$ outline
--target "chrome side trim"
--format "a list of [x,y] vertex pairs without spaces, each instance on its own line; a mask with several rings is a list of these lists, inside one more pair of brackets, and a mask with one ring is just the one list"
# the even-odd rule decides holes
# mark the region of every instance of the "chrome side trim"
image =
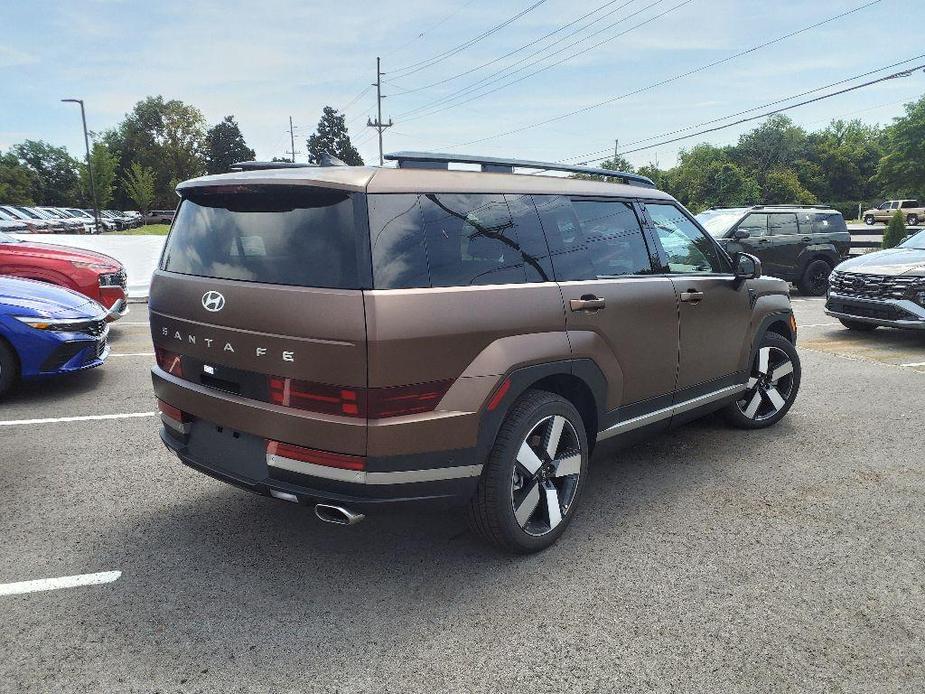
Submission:
[[482,470],[482,465],[455,466],[450,467],[404,471],[376,472],[367,472],[335,468],[296,460],[273,454],[267,454],[267,465],[297,473],[327,479],[357,484],[376,485],[386,485],[447,480],[478,476]]
[[483,467],[481,464],[473,465],[406,471],[380,472],[366,472],[366,483],[371,485],[398,484],[466,478],[480,475]]
[[601,440],[658,422],[671,417],[723,399],[746,390],[746,384],[738,384],[720,389],[661,409],[620,422],[599,432],[597,439]]

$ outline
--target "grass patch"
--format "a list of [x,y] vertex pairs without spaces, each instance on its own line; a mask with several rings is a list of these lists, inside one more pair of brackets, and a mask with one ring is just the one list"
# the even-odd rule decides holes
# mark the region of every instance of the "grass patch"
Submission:
[[116,232],[112,233],[127,235],[158,235],[163,236],[167,234],[171,225],[165,224],[150,224],[148,225]]

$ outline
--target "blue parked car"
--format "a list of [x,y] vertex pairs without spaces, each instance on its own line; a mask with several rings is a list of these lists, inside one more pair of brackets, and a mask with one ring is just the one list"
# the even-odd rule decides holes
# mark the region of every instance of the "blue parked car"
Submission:
[[81,371],[102,365],[108,355],[106,311],[101,305],[81,294],[50,284],[0,275],[0,396],[9,390],[20,378],[27,379]]

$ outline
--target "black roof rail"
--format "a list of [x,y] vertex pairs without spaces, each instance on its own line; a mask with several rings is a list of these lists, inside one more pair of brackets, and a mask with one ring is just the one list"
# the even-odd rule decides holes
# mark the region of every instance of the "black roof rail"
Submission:
[[818,204],[772,204],[770,205],[755,205],[750,209],[777,209],[781,208],[794,209],[835,209],[830,206]]
[[314,167],[315,166],[305,163],[281,162],[251,161],[236,162],[229,167],[231,171],[251,171],[275,169],[302,168]]
[[384,154],[385,159],[398,162],[399,168],[417,168],[448,169],[450,163],[480,165],[482,172],[505,173],[513,173],[515,168],[533,169],[541,171],[556,171],[619,178],[628,184],[652,188],[656,187],[652,180],[642,175],[594,167],[547,162],[468,155],[406,151]]

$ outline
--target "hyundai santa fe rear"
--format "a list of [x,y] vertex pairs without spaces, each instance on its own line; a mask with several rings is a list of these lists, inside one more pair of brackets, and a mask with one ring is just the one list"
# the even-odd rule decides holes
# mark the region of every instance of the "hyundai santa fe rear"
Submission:
[[784,417],[799,390],[800,367],[787,287],[781,280],[761,278],[760,261],[743,253],[730,258],[673,198],[656,190],[646,178],[614,172],[628,184],[513,174],[513,168],[532,164],[485,160],[482,172],[450,171],[446,155],[404,154],[397,169],[357,167],[261,169],[194,179],[178,186],[182,200],[151,287],[150,314],[157,361],[153,376],[165,443],[184,463],[207,474],[262,494],[313,507],[322,520],[351,525],[381,507],[410,503],[465,507],[473,530],[508,551],[531,552],[551,545],[571,521],[585,485],[590,451],[598,439],[654,432],[721,408],[736,426],[759,429]]

